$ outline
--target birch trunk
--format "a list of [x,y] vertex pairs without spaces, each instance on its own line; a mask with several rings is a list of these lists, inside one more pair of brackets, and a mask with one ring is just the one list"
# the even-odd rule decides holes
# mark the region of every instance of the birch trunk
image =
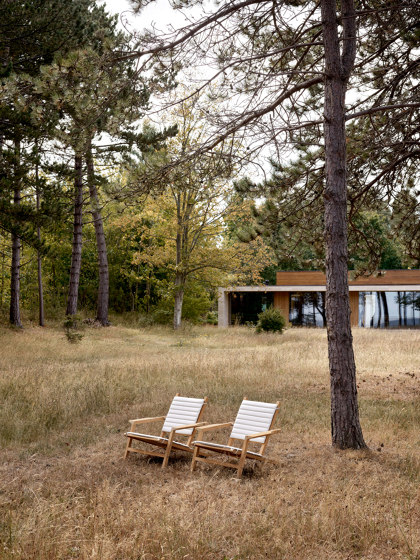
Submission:
[[99,284],[98,289],[97,312],[96,319],[103,326],[109,326],[108,314],[109,302],[109,273],[106,242],[101,214],[99,201],[94,174],[94,164],[92,155],[91,142],[89,141],[86,157],[88,182],[92,212],[94,223],[98,257],[99,271]]
[[341,54],[338,33],[338,21],[335,0],[322,0],[321,4],[325,58],[325,94],[324,117],[325,159],[325,171],[326,181],[324,194],[325,210],[326,280],[326,310],[331,393],[331,420],[332,442],[335,447],[356,449],[366,447],[359,420],[356,380],[356,372],[351,334],[348,277],[347,233],[346,135],[345,130],[345,97],[348,79],[354,64],[356,41],[356,29],[354,5],[353,0],[342,0],[343,45]]
[[82,157],[78,154],[75,155],[75,192],[74,215],[72,253],[70,274],[69,289],[66,312],[66,315],[74,315],[77,313],[78,291],[81,265],[82,245],[82,219],[83,197],[83,184]]

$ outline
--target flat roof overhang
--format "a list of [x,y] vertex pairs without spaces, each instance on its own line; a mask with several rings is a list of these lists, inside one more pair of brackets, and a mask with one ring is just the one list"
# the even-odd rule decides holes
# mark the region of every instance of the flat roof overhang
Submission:
[[[326,285],[282,285],[280,286],[239,286],[235,287],[219,288],[220,291],[229,292],[300,292],[326,292]],[[368,292],[377,291],[384,292],[388,291],[393,292],[405,292],[420,291],[420,284],[398,285],[362,285],[349,285],[349,292]]]

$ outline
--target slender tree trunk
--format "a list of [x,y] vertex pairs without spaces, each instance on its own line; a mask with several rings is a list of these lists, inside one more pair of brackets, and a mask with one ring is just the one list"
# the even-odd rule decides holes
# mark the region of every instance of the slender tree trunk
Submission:
[[[11,287],[10,310],[9,319],[10,317],[10,324],[16,327],[22,328],[20,313],[20,271],[21,247],[21,239],[16,233],[12,233],[12,252],[11,275]],[[14,191],[14,205],[19,205],[21,200],[21,186],[19,164],[20,166],[20,142],[16,140],[15,147],[15,169],[14,178],[15,182]]]
[[346,136],[345,131],[345,96],[348,78],[354,63],[356,35],[355,13],[353,0],[342,0],[343,50],[341,54],[338,33],[338,25],[335,0],[321,0],[321,4],[325,55],[325,95],[324,118],[325,158],[325,172],[326,180],[324,196],[325,206],[326,284],[326,310],[331,392],[331,425],[333,445],[340,448],[366,448],[359,420],[356,381],[356,372],[351,334],[348,276],[347,230]]
[[109,273],[108,264],[106,243],[102,219],[100,211],[100,205],[95,182],[93,157],[92,156],[91,141],[89,140],[86,156],[88,182],[92,212],[94,223],[97,247],[99,267],[99,285],[98,290],[97,313],[96,320],[100,322],[102,326],[109,326],[108,314],[109,300]]
[[[5,268],[6,270],[5,263],[5,253],[3,250],[1,255],[2,259],[2,264],[1,277],[0,298],[0,307],[4,306],[3,305],[4,292],[5,284]],[[3,249],[4,247],[4,242],[3,244]]]
[[146,313],[147,315],[150,313],[150,309],[151,289],[151,273],[149,272],[147,277],[146,280]]
[[[45,326],[44,313],[43,285],[42,276],[42,264],[41,253],[38,248],[37,255],[38,281],[39,307],[39,326]],[[36,166],[36,205],[38,213],[40,209],[40,197],[38,185],[39,177],[39,167],[37,161]],[[41,230],[39,226],[37,228],[37,233],[38,241],[41,242]]]
[[182,310],[184,293],[185,285],[185,281],[182,274],[177,273],[175,280],[175,293],[174,314],[173,325],[175,331],[181,327]]
[[173,321],[173,327],[175,331],[181,327],[183,299],[186,279],[184,273],[178,269],[183,265],[183,255],[185,239],[185,230],[182,221],[181,209],[178,198],[177,202],[178,230],[176,240],[176,265],[175,288],[174,314]]
[[[10,323],[15,326],[21,328],[22,326],[20,314],[20,269],[21,247],[21,242],[20,237],[14,233],[12,235],[12,253],[11,276],[11,288],[10,311]],[[20,204],[20,189],[16,187],[14,194],[14,204]]]
[[185,221],[185,208],[182,202],[179,193],[175,198],[177,209],[177,222],[178,228],[176,238],[176,265],[175,288],[174,314],[173,319],[173,327],[175,331],[181,327],[183,301],[185,284],[185,275],[182,273],[181,268],[183,264],[183,259],[185,247],[187,231]]
[[66,315],[74,315],[77,313],[78,293],[81,266],[82,244],[82,220],[83,198],[83,182],[82,159],[81,154],[75,154],[75,180],[74,184],[75,188],[74,218],[72,252],[70,276],[68,298],[67,302]]

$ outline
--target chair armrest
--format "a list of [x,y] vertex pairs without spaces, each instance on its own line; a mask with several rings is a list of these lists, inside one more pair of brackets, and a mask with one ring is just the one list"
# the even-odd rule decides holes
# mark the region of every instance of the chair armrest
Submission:
[[260,437],[271,435],[277,433],[281,431],[281,428],[276,428],[278,429],[273,429],[268,431],[262,432],[257,433],[246,436],[245,435],[245,440],[248,440]]
[[225,423],[213,424],[206,425],[200,428],[199,432],[201,432],[219,429],[231,426],[233,425],[233,422],[229,422]]
[[136,424],[149,423],[160,421],[164,421],[166,417],[167,416],[163,416],[159,417],[153,417],[137,419],[129,420],[130,424],[132,429]]
[[193,428],[201,426],[203,426],[207,423],[205,422],[197,422],[199,423],[187,424],[189,425],[184,425],[173,427],[171,428],[171,432],[177,432],[178,430],[185,429]]
[[200,427],[197,432],[197,440],[201,439],[204,432],[209,431],[220,429],[227,427],[231,427],[233,424],[233,422],[226,422],[228,423],[211,424]]

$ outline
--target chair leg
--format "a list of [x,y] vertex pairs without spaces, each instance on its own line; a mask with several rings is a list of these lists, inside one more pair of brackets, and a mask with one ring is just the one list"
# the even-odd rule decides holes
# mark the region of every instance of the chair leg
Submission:
[[238,465],[237,472],[238,479],[239,478],[241,478],[245,462],[247,451],[248,445],[248,441],[249,440],[245,439],[242,450]]
[[196,446],[194,446],[194,450],[193,453],[191,466],[190,469],[192,473],[195,469],[197,461],[196,458],[198,455],[199,448]]
[[129,447],[130,447],[132,442],[132,438],[128,438],[127,444],[126,447],[125,453],[123,458],[126,459],[127,456],[129,451]]
[[169,464],[168,463],[171,451],[172,445],[173,440],[175,435],[175,432],[171,432],[170,437],[169,435],[168,443],[166,448],[164,457],[162,465],[162,468],[167,468],[165,467]]

